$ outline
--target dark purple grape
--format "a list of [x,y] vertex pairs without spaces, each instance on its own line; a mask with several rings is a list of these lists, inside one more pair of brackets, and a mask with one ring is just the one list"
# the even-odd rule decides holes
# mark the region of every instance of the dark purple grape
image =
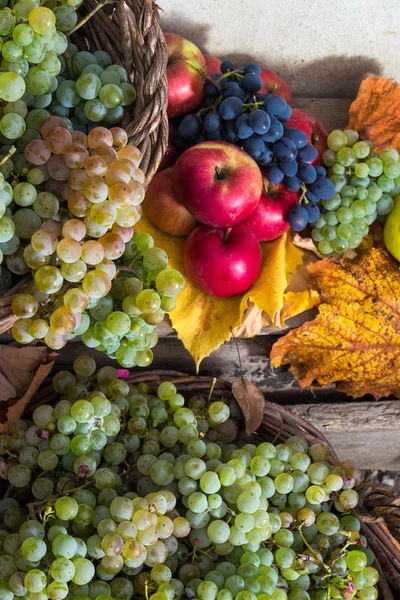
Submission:
[[249,123],[249,118],[247,113],[243,113],[236,119],[235,128],[236,134],[239,139],[246,139],[253,135],[254,131]]
[[282,137],[279,141],[274,144],[273,145],[272,149],[275,155],[279,161],[290,161],[295,159],[297,155],[297,149],[294,143],[288,138]]
[[290,177],[286,176],[283,181],[289,191],[298,192],[301,188],[301,183],[300,179],[296,176],[294,176]]
[[292,109],[288,104],[284,112],[278,115],[277,114],[277,118],[282,122],[285,122],[289,120],[292,114]]
[[308,216],[308,221],[309,223],[313,223],[319,219],[320,215],[320,210],[316,203],[310,202],[308,204],[304,205],[305,210],[306,209]]
[[235,66],[234,63],[228,60],[226,60],[222,62],[220,66],[221,73],[225,73],[229,71],[233,71],[235,70]]
[[235,143],[238,141],[238,137],[236,134],[235,125],[235,121],[233,120],[231,121],[224,121],[223,126],[223,139],[228,142],[231,143]]
[[312,165],[308,164],[299,164],[298,169],[298,177],[306,184],[310,184],[317,180],[317,174],[315,169]]
[[245,97],[245,95],[244,91],[240,88],[238,83],[236,82],[230,82],[222,89],[222,94],[225,98],[230,97],[236,97],[243,101]]
[[243,102],[238,98],[234,97],[225,98],[221,103],[218,108],[218,112],[222,119],[226,120],[230,120],[238,117],[241,113],[243,109]]
[[208,112],[205,117],[204,120],[204,128],[207,133],[217,131],[220,126],[221,122],[221,119],[218,113],[213,111],[214,112]]
[[289,211],[288,218],[289,223],[292,229],[296,231],[301,231],[307,226],[308,222],[308,214],[305,208],[301,205],[297,205]]
[[211,82],[207,79],[204,84],[204,94],[207,96],[213,97],[217,97],[219,95],[219,91],[217,87]]
[[307,146],[303,148],[298,151],[298,160],[301,162],[306,163],[310,163],[314,161],[318,156],[318,153],[314,146],[310,145],[307,145]]
[[273,184],[277,184],[283,181],[284,177],[283,173],[276,164],[271,164],[273,165],[269,165],[266,169],[266,176],[270,183]]
[[249,123],[256,133],[261,135],[267,133],[271,125],[271,121],[270,117],[266,111],[261,109],[257,109],[250,113],[249,118]]
[[221,73],[213,73],[210,77],[212,78],[210,79],[216,80],[220,79],[221,75]]
[[272,162],[273,158],[273,154],[271,150],[269,148],[265,148],[264,152],[260,156],[257,161],[259,165],[263,166],[267,166],[268,165]]
[[318,203],[320,199],[319,196],[315,195],[314,193],[309,190],[308,189],[306,193],[306,197],[310,202],[317,203]]
[[316,180],[310,187],[311,192],[317,196],[322,199],[331,199],[335,192],[335,189],[333,184],[327,177],[323,177]]
[[192,141],[187,138],[182,137],[178,131],[176,131],[172,134],[171,139],[172,143],[175,148],[180,151],[184,151],[191,147],[192,145]]
[[217,131],[206,132],[206,139],[209,141],[222,141],[223,139],[222,134],[219,132],[221,131],[215,130]]
[[249,73],[259,76],[261,72],[261,68],[259,65],[253,64],[248,64],[250,65],[246,65],[243,69],[245,73]]
[[216,100],[216,98],[211,96],[205,96],[203,100],[203,103],[204,107],[208,107],[206,108],[213,106]]
[[305,147],[308,143],[308,138],[306,134],[301,130],[296,128],[286,128],[285,131],[285,137],[287,137],[293,141],[298,149]]
[[262,88],[263,84],[262,80],[256,75],[251,73],[246,73],[243,78],[240,82],[240,87],[245,90],[252,93],[256,93]]
[[283,161],[279,162],[279,168],[283,171],[284,175],[288,177],[292,177],[296,175],[298,169],[298,165],[295,159],[292,161]]
[[282,137],[284,133],[284,128],[281,122],[276,119],[275,117],[271,117],[271,124],[268,132],[262,135],[262,139],[266,142],[274,143]]
[[272,116],[277,116],[284,113],[288,106],[286,102],[281,96],[273,94],[268,94],[264,100],[264,106],[267,112]]
[[253,136],[244,140],[243,144],[243,148],[253,159],[257,160],[262,154],[265,150],[265,144],[262,139]]
[[317,174],[317,178],[323,177],[326,176],[326,170],[324,167],[317,165],[319,166],[314,166],[315,169]]
[[190,114],[184,117],[181,122],[178,129],[180,135],[186,138],[190,139],[194,137],[199,133],[200,129],[200,121],[198,117],[194,115]]

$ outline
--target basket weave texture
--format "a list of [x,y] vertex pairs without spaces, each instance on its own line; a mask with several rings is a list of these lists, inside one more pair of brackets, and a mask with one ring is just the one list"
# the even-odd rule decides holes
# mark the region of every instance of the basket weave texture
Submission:
[[[377,486],[366,481],[359,487],[360,503],[353,513],[362,523],[361,533],[367,537],[369,545],[376,557],[374,567],[380,572],[380,580],[378,584],[380,600],[400,600],[400,498],[395,498],[386,486]],[[302,417],[280,405],[267,401],[265,403],[263,423],[254,436],[260,441],[283,442],[288,438],[295,435],[304,437],[310,445],[316,443],[326,444],[330,451],[330,463],[335,464],[340,462],[338,456],[323,434]],[[130,374],[126,381],[130,384],[148,383],[151,392],[155,392],[160,382],[167,381],[174,383],[182,395],[202,395],[207,397],[213,385],[212,399],[222,398],[233,399],[231,383],[220,379],[216,380],[210,377],[192,376],[175,371],[161,371],[142,371]],[[44,385],[28,407],[29,412],[42,403],[53,403],[59,398],[50,385]]]

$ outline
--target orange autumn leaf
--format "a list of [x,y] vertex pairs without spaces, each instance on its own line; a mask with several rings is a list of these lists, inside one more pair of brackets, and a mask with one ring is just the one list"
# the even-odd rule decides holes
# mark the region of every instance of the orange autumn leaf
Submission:
[[390,146],[400,150],[400,86],[395,80],[374,76],[366,79],[361,83],[357,98],[350,106],[349,113],[350,118],[348,128],[358,131],[362,137],[372,141],[378,150]]
[[318,283],[322,302],[319,307],[319,314],[314,320],[303,325],[280,339],[272,348],[271,359],[273,366],[278,367],[288,362],[302,389],[313,384],[326,385],[336,381],[336,389],[354,397],[371,394],[377,399],[392,394],[400,396],[400,270],[382,249],[371,248],[364,251],[356,259],[327,259],[311,264],[308,269]]

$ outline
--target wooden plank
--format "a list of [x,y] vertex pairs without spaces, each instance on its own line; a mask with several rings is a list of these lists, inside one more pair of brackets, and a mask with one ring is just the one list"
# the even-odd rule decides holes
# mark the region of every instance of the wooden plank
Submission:
[[296,405],[289,407],[306,419],[318,429],[323,432],[338,454],[341,460],[351,460],[357,468],[400,471],[400,402],[395,400],[372,402],[353,402],[305,405]]

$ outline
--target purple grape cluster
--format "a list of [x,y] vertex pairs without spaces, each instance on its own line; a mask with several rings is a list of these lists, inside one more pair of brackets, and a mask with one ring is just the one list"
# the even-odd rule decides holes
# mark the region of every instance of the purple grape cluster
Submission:
[[[294,229],[299,230],[300,225],[308,222],[318,211],[317,202],[321,199],[331,198],[334,193],[334,186],[325,175],[325,170],[312,164],[319,156],[315,147],[308,143],[308,136],[300,129],[287,127],[285,123],[290,119],[292,112],[290,105],[279,95],[261,93],[263,83],[260,77],[261,69],[258,65],[250,64],[238,69],[229,60],[221,63],[220,72],[212,75],[204,84],[205,93],[203,107],[195,114],[188,114],[181,121],[177,130],[172,137],[172,143],[180,151],[184,151],[188,148],[204,141],[224,141],[237,145],[251,156],[260,166],[271,184],[283,183],[289,190],[294,192],[302,190],[306,205],[297,207],[299,209],[293,216]],[[306,213],[308,220],[304,222]]]

